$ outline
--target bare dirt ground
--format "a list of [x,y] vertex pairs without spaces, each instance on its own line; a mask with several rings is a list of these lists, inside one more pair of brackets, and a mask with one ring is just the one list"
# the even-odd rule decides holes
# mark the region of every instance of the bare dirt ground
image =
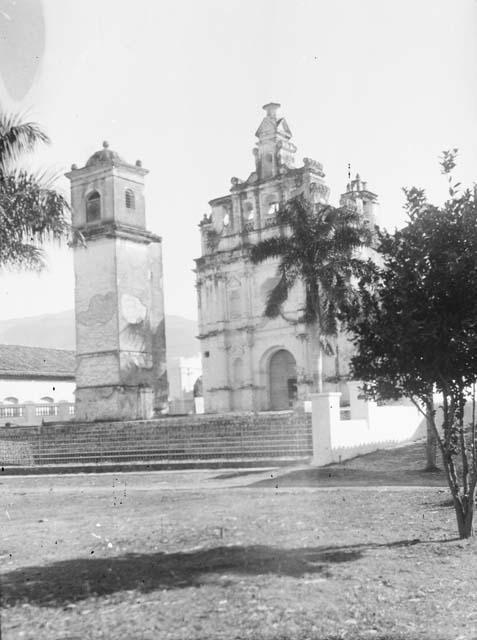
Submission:
[[477,638],[477,542],[457,540],[454,514],[442,475],[419,473],[423,465],[422,445],[372,455],[323,469],[291,469],[174,472],[1,478],[2,639],[7,640],[22,638],[45,640],[109,639],[174,640],[184,639],[317,640],[370,638],[471,640]]

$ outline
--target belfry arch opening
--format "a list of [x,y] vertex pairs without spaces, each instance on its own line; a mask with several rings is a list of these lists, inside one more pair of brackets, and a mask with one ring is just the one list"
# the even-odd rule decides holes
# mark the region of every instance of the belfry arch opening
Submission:
[[125,205],[127,209],[133,210],[136,208],[135,203],[135,195],[133,190],[129,188],[125,190]]
[[294,357],[288,350],[280,349],[273,354],[270,359],[268,375],[269,381],[269,389],[270,409],[275,411],[282,410],[286,410],[292,408],[297,396],[297,384],[296,361]]
[[101,199],[100,195],[97,190],[89,193],[86,199],[86,223],[94,222],[100,220],[101,214]]

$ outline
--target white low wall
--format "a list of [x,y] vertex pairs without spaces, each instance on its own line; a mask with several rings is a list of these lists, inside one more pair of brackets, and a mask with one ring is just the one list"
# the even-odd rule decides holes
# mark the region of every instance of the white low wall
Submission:
[[74,403],[75,399],[74,393],[75,389],[75,381],[36,380],[0,379],[0,404],[8,397],[15,397],[19,403],[28,402],[32,402],[39,403],[43,397],[51,397],[54,402],[65,401]]
[[411,441],[424,437],[426,432],[425,419],[415,406],[403,404],[378,407],[375,403],[365,401],[359,397],[358,383],[350,383],[350,406],[351,420],[340,420],[340,393],[323,393],[312,396],[313,463],[319,466],[343,460],[388,446]]

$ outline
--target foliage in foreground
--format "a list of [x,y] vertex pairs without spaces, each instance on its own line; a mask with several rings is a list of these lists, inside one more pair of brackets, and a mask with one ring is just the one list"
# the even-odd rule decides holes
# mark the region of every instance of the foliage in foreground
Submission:
[[371,231],[359,212],[348,208],[336,208],[329,205],[314,204],[301,195],[288,201],[277,213],[277,223],[288,231],[264,240],[251,247],[251,261],[256,264],[271,259],[278,259],[277,274],[279,280],[268,296],[264,313],[268,317],[273,318],[282,315],[282,307],[296,283],[300,281],[304,285],[305,299],[303,315],[298,321],[305,323],[314,341],[319,347],[318,378],[318,390],[322,391],[322,353],[333,355],[333,340],[340,330],[338,317],[343,308],[349,304],[354,295],[353,280],[362,273],[364,262],[357,254],[358,249],[371,243]]
[[10,116],[0,112],[0,267],[9,266],[25,268],[41,269],[44,265],[42,245],[46,240],[53,239],[59,240],[65,237],[69,229],[66,215],[69,210],[68,202],[53,187],[54,178],[46,173],[33,174],[20,166],[25,155],[35,150],[39,143],[49,143],[48,137],[36,124],[22,122],[19,116]]
[[[444,153],[441,163],[443,173],[449,175],[449,198],[441,208],[427,202],[424,191],[416,188],[405,190],[409,220],[404,228],[393,233],[380,232],[378,249],[382,264],[370,264],[370,272],[361,279],[359,301],[348,309],[348,324],[353,334],[356,353],[351,362],[352,376],[365,382],[364,389],[368,396],[380,400],[396,399],[404,396],[412,399],[430,421],[440,450],[456,513],[459,535],[463,538],[471,536],[476,493],[477,477],[475,414],[475,384],[477,380],[477,207],[475,191],[467,190],[461,192],[451,177],[456,155],[455,151]],[[472,419],[467,423],[463,410],[470,399]],[[441,404],[436,409],[433,399],[435,394],[439,395]]]

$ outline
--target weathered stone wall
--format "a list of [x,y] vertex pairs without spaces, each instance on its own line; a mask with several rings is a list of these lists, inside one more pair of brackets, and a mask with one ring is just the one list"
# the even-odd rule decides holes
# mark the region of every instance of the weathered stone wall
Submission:
[[128,165],[104,143],[102,150],[94,154],[80,170],[75,165],[67,176],[71,181],[73,227],[83,236],[85,244],[75,240],[75,296],[77,357],[76,378],[76,417],[82,420],[98,420],[145,419],[163,411],[167,402],[167,384],[162,269],[161,238],[145,230],[144,176],[147,172],[138,160],[135,165]]
[[254,460],[279,458],[292,460],[307,458],[312,454],[310,414],[285,412],[264,414],[240,413],[226,415],[174,417],[143,421],[80,423],[67,423],[34,427],[0,427],[0,465],[26,465],[150,461],[217,460]]

